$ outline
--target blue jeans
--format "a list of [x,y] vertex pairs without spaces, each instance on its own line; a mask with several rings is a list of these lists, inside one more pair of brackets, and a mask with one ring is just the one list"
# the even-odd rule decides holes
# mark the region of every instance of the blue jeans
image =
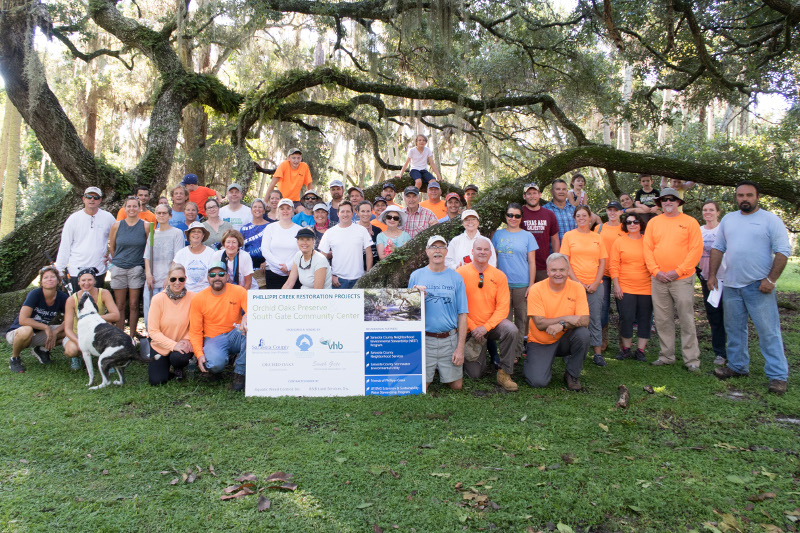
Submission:
[[757,281],[742,288],[732,288],[724,285],[723,294],[724,318],[727,342],[728,367],[739,373],[749,373],[748,326],[748,315],[752,321],[758,335],[761,352],[765,360],[765,374],[769,379],[786,381],[788,377],[788,363],[784,352],[776,294],[774,290],[768,294],[762,293],[758,288],[761,282]]
[[214,337],[205,337],[203,345],[204,354],[206,359],[205,366],[208,371],[215,374],[219,373],[223,371],[228,362],[229,354],[238,354],[235,361],[234,370],[235,374],[245,375],[246,371],[246,336],[241,333],[237,327],[228,332]]
[[337,288],[340,289],[352,289],[356,283],[357,283],[360,278],[352,279],[347,279],[339,277],[338,279],[340,284],[341,285]]
[[161,287],[154,287],[151,297],[149,288],[145,285],[142,290],[143,290],[143,308],[145,324],[146,327],[148,323],[149,311],[151,300],[155,295],[164,290],[163,286]]

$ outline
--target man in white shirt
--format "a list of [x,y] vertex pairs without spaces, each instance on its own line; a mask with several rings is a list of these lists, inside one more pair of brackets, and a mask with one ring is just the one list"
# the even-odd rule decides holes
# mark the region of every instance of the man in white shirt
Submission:
[[77,275],[80,270],[91,267],[97,269],[96,282],[98,287],[102,287],[105,280],[107,258],[107,246],[109,234],[112,226],[116,221],[115,217],[110,213],[99,208],[102,197],[102,191],[97,187],[88,187],[84,192],[83,197],[84,209],[76,212],[69,216],[62,229],[61,241],[56,260],[56,266],[60,272],[67,268],[74,291],[79,291]]
[[240,231],[241,227],[252,222],[252,217],[250,208],[242,204],[243,192],[241,186],[237,183],[233,183],[228,187],[226,197],[229,203],[220,209],[219,215],[221,219],[230,223],[235,230]]
[[366,260],[366,271],[373,267],[371,248],[373,241],[366,229],[359,224],[353,224],[353,210],[351,202],[343,201],[338,206],[339,224],[328,229],[323,235],[319,245],[319,250],[331,261],[332,281],[332,288],[351,289],[365,272],[364,265],[364,256]]

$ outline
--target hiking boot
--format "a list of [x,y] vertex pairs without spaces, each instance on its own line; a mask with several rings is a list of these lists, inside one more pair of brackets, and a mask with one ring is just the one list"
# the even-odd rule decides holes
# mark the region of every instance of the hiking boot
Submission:
[[639,362],[647,362],[647,361],[644,350],[640,349],[637,349],[634,355],[635,360]]
[[80,370],[83,368],[83,363],[81,358],[79,357],[72,357],[71,360],[70,366],[71,370],[75,371]]
[[770,380],[769,382],[768,391],[775,394],[779,395],[783,395],[787,390],[787,381],[779,380]]
[[726,365],[727,361],[728,360],[724,357],[720,356],[716,356],[713,362],[714,365],[718,366],[722,366]]
[[608,364],[607,363],[604,358],[601,354],[594,354],[593,356],[593,360],[594,364],[600,367],[604,367]]
[[518,391],[518,385],[514,382],[509,374],[502,369],[498,369],[496,381],[505,390],[510,392],[514,392]]
[[746,377],[750,374],[746,373],[739,373],[726,366],[722,367],[715,368],[713,372],[714,376],[721,380],[724,380],[730,378],[735,378]]
[[578,378],[574,378],[566,371],[564,375],[564,380],[566,384],[569,391],[577,392],[582,390],[581,384]]
[[606,326],[602,328],[602,335],[601,352],[605,352],[608,347],[609,341],[609,337],[608,333],[609,327],[607,324]]
[[23,364],[20,357],[11,357],[9,367],[11,371],[17,373],[21,373],[27,371]]
[[51,364],[50,352],[43,349],[45,348],[37,346],[32,349],[31,351],[39,363],[44,364]]
[[233,381],[230,387],[232,391],[243,391],[245,387],[245,375],[241,374],[234,373]]
[[621,361],[626,359],[630,359],[632,357],[631,350],[630,348],[623,348],[617,355],[615,358]]
[[651,363],[652,366],[664,366],[671,365],[674,363],[671,363],[659,358]]

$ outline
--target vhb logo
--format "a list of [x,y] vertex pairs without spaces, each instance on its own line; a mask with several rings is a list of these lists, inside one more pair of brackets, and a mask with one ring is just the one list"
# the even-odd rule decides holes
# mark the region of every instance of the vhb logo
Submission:
[[339,350],[343,349],[343,344],[338,341],[322,340],[321,339],[320,344],[327,346],[329,349],[334,350]]

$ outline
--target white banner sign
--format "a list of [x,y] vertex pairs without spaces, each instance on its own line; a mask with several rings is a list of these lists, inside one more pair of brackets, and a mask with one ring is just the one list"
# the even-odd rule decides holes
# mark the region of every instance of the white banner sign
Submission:
[[424,320],[424,307],[419,293],[405,289],[358,289],[354,290],[265,290],[248,292],[248,323],[246,396],[336,396],[417,394],[425,391]]

